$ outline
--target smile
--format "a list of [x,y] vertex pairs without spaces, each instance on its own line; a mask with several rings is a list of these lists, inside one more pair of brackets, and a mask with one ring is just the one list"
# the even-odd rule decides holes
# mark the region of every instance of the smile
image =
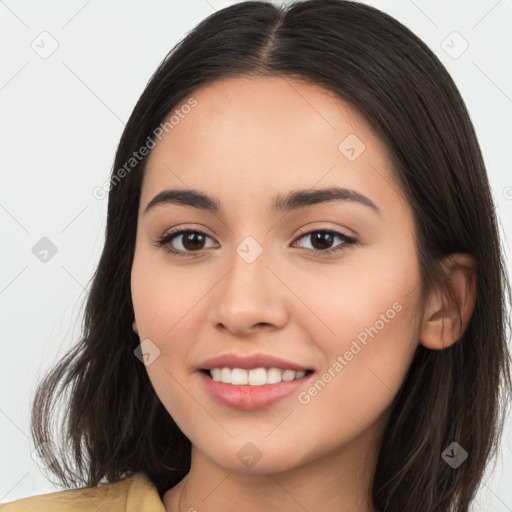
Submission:
[[230,368],[226,367],[222,368],[217,367],[209,370],[209,374],[213,380],[227,384],[238,385],[261,386],[267,384],[277,384],[281,382],[287,382],[304,377],[307,371],[295,371],[290,369],[270,368],[265,368],[261,367],[248,370],[240,368]]

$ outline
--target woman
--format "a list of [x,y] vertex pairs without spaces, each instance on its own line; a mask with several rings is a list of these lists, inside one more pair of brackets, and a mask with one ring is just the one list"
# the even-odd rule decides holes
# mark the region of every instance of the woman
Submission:
[[[202,21],[164,60],[143,92],[122,134],[110,182],[106,242],[86,307],[83,339],[40,385],[33,406],[33,437],[63,485],[85,487],[3,504],[3,511],[41,510],[256,511],[262,510],[357,511],[468,511],[501,430],[500,390],[511,390],[505,334],[505,293],[508,288],[489,183],[474,129],[460,94],[446,70],[428,47],[399,22],[372,7],[343,0],[310,0],[280,8],[264,2],[244,2],[219,11]],[[66,453],[62,437],[56,443],[48,428],[56,398],[69,385],[72,390],[66,427],[72,451]]]

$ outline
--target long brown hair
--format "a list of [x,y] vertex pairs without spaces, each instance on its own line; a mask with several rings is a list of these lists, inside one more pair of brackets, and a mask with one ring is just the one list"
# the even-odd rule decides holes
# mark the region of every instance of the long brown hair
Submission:
[[[442,258],[456,252],[467,253],[475,259],[478,269],[476,306],[468,326],[458,342],[443,350],[431,350],[419,345],[407,375],[393,403],[391,416],[385,431],[373,483],[373,504],[381,511],[467,511],[480,484],[485,467],[499,445],[511,382],[506,334],[507,304],[511,291],[504,268],[494,204],[479,144],[465,104],[450,75],[427,45],[394,18],[370,6],[343,0],[308,0],[281,7],[265,2],[242,2],[209,15],[167,55],[150,80],[133,111],[120,140],[112,172],[105,243],[86,303],[82,337],[48,374],[36,390],[32,408],[32,435],[36,445],[45,443],[41,455],[49,461],[56,457],[49,467],[65,486],[95,486],[101,481],[115,482],[135,472],[144,472],[156,485],[160,495],[182,479],[190,467],[190,443],[156,396],[144,366],[134,354],[140,338],[131,330],[134,314],[131,298],[130,275],[134,252],[140,194],[147,156],[119,179],[119,171],[177,105],[199,87],[223,77],[253,75],[295,77],[331,90],[361,114],[389,149],[397,182],[412,205],[417,231],[423,292],[449,287],[439,265]],[[442,459],[441,454],[454,440],[469,453],[469,462],[454,470]],[[51,427],[59,397],[65,398],[61,432],[56,434]]]

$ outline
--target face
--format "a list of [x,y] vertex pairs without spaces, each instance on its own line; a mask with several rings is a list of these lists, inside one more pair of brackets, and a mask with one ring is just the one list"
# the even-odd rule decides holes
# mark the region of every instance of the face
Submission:
[[[284,471],[343,451],[365,435],[382,430],[391,402],[402,383],[418,343],[421,320],[420,278],[412,212],[394,179],[386,148],[357,113],[327,90],[293,79],[263,77],[222,79],[196,91],[185,109],[188,99],[177,107],[179,114],[150,154],[142,187],[131,283],[136,329],[144,346],[148,376],[166,409],[197,450],[213,463],[233,471]],[[204,208],[205,202],[192,204],[192,197],[151,202],[161,192],[173,189],[190,189],[213,198],[219,210]],[[215,378],[234,378],[233,384],[215,381],[202,370],[213,366],[239,369],[214,371]],[[307,370],[306,374],[253,371],[246,369],[271,368]],[[314,195],[329,188],[348,189],[352,195]],[[209,358],[232,354],[240,359],[206,363]],[[300,189],[306,193],[287,203],[283,199]],[[271,374],[295,380],[271,384]],[[245,455],[260,458],[254,466]],[[246,375],[254,385],[241,383]],[[272,207],[278,197],[280,209]]]

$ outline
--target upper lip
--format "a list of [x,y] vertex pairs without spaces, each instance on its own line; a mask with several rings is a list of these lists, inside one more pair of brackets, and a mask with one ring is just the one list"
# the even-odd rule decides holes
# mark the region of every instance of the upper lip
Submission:
[[261,353],[244,356],[231,353],[226,353],[210,358],[206,360],[200,365],[200,369],[224,368],[222,367],[246,369],[248,370],[258,368],[277,368],[285,370],[288,369],[296,371],[305,371],[310,369],[299,364],[268,354]]

